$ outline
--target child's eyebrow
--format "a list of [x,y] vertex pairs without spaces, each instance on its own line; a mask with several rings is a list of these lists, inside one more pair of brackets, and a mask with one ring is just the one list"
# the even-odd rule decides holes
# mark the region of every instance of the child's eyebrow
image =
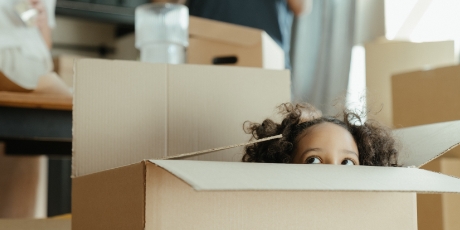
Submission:
[[342,152],[349,154],[353,154],[359,157],[358,153],[355,152],[350,150],[343,149]]
[[321,152],[324,151],[320,148],[310,148],[308,149],[307,149],[301,153],[302,156],[306,155],[308,152],[313,151],[317,151]]

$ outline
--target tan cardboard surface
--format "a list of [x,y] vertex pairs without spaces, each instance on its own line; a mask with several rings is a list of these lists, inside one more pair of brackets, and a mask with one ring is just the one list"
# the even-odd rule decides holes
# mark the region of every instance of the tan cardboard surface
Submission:
[[[152,164],[147,164],[146,185],[146,229],[303,229],[405,229],[417,230],[415,207],[415,197],[413,193],[382,193],[338,192],[262,191],[227,191],[197,192],[181,180],[171,174]],[[314,179],[317,174],[313,175],[304,177]],[[251,173],[245,177],[251,177]]]
[[[140,229],[144,229],[145,213],[145,189],[144,185],[145,181],[145,167],[143,163],[138,163],[131,165],[107,171],[103,173],[95,174],[74,178],[72,180],[72,229]],[[111,228],[106,228],[106,226],[111,226]]]
[[393,131],[394,135],[400,142],[403,147],[399,155],[398,163],[404,166],[414,166],[419,167],[425,164],[446,152],[460,143],[460,121],[452,121],[450,122],[444,122],[407,128],[398,129]]
[[[424,230],[443,229],[443,207],[442,198],[444,194],[417,194],[417,210],[418,222],[419,230]],[[429,170],[435,172],[441,172],[440,161],[444,158],[439,158],[430,162],[423,166],[424,169]]]
[[187,50],[187,63],[212,65],[214,58],[231,57],[236,57],[236,63],[226,64],[230,65],[256,67],[270,69],[285,69],[285,64],[284,59],[285,55],[282,49],[265,31],[249,27],[212,20],[190,16],[189,32],[190,36],[189,41],[189,46]]
[[[209,40],[213,40],[222,41],[226,43],[241,45],[246,46],[251,46],[260,43],[261,33],[265,33],[264,31],[259,29],[227,23],[198,17],[190,16],[189,21],[189,31],[190,37],[199,37],[204,38]],[[242,40],[242,35],[245,37]]]
[[[73,206],[78,206],[73,211],[73,230],[92,229],[104,230],[113,229],[245,229],[389,229],[417,229],[416,218],[415,193],[385,192],[341,192],[335,191],[325,192],[301,191],[196,191],[182,180],[162,168],[147,162],[144,174],[140,174],[142,164],[137,164],[97,173],[91,175],[74,178],[74,194],[79,193],[79,198],[73,200]],[[145,209],[145,215],[131,209],[139,204],[138,198],[144,199]],[[145,195],[135,193],[139,187],[145,187]],[[314,180],[317,174],[309,174],[303,176]],[[133,218],[136,213],[145,218],[145,222],[139,218]],[[259,178],[270,183],[269,175]],[[252,177],[251,173],[245,177]]]
[[[138,162],[143,158],[152,158],[164,156],[166,148],[167,84],[167,66],[125,61],[111,61],[91,59],[79,59],[75,68],[75,91],[73,113],[73,175],[84,175],[96,171],[100,168],[106,169]],[[145,154],[141,156],[133,154],[120,154],[129,152]],[[80,168],[75,168],[76,164]]]
[[[244,46],[236,46],[232,44],[228,43],[222,43],[221,41],[207,40],[192,37],[188,40],[190,44],[187,50],[187,63],[195,64],[208,65],[212,64],[214,58],[225,57],[237,57],[237,63],[228,65],[238,65],[258,67],[263,67],[264,64],[262,56],[263,52],[261,46],[248,47]],[[283,64],[284,62],[284,55],[283,58]],[[284,67],[280,69],[284,69]]]
[[[242,124],[246,121],[252,121],[259,122],[268,117],[276,111],[276,107],[290,98],[290,79],[287,71],[271,71],[254,68],[243,68],[210,66],[188,65],[186,66],[169,66],[168,91],[168,155],[173,155],[229,145],[248,141],[250,136],[244,133]],[[202,160],[241,161],[243,150],[240,148],[227,150],[217,153],[208,154],[193,158]]]
[[[176,65],[156,64],[126,61],[115,61],[84,59],[79,59],[76,63],[75,93],[73,115],[73,176],[79,176],[139,162],[144,159],[158,159],[168,155],[184,153],[247,142],[251,136],[243,132],[243,122],[248,121],[259,122],[275,113],[275,108],[282,103],[290,101],[290,80],[289,71],[264,70],[257,68],[187,65]],[[239,161],[242,156],[242,147],[220,153],[197,157],[194,159],[209,160]]]
[[[460,229],[460,220],[459,216],[460,212],[460,196],[452,194],[442,194],[443,202],[443,209],[444,219],[443,224],[445,230],[449,230]],[[445,158],[440,161],[442,173],[453,176],[460,177],[460,159],[452,158]]]
[[397,74],[392,77],[394,121],[395,126],[400,127],[405,127],[440,122],[456,120],[460,119],[460,65],[445,67],[428,70]]
[[[419,225],[419,230],[429,230],[433,229],[448,230],[460,229],[460,221],[458,217],[460,210],[460,196],[456,194],[445,194],[429,195],[419,194],[417,200],[419,217],[418,221]],[[424,168],[445,174],[460,177],[460,159],[454,158],[445,158],[445,157],[433,161],[424,166]]]
[[[358,166],[350,167],[331,165],[276,164],[272,164],[232,162],[213,162],[178,160],[153,160],[152,162],[165,169],[186,182],[196,190],[200,191],[229,190],[297,190],[320,191],[377,191],[382,192],[386,191],[432,193],[445,192],[460,193],[460,179],[415,168]],[[314,178],[304,176],[306,175],[315,175]]]
[[71,219],[0,219],[0,230],[71,230]]
[[[394,74],[430,67],[432,68],[442,66],[455,64],[454,53],[454,43],[451,41],[444,41],[440,42],[415,43],[405,42],[379,42],[369,43],[365,45],[366,55],[366,82],[368,97],[368,107],[375,108],[379,108],[383,106],[381,111],[375,115],[375,119],[380,121],[389,126],[393,125],[391,77]],[[374,112],[380,111],[375,109]]]

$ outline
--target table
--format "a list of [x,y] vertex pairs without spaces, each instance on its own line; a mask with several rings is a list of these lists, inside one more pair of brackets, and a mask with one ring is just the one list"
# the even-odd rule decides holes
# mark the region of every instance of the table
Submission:
[[71,174],[72,132],[72,98],[55,95],[32,93],[20,93],[0,91],[0,142],[5,142],[5,153],[9,155],[46,155],[49,157],[48,172],[48,216],[52,216],[70,212]]

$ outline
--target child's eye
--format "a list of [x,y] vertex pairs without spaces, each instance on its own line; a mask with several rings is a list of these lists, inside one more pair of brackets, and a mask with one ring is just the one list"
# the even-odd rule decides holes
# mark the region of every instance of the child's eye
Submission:
[[322,162],[320,158],[316,156],[313,156],[306,159],[306,164],[321,164]]
[[355,165],[355,162],[349,159],[344,159],[341,163],[341,165]]

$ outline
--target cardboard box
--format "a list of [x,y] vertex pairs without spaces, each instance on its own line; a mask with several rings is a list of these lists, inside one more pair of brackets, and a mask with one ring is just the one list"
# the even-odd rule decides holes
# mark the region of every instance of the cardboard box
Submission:
[[[178,65],[156,64],[127,61],[114,61],[91,59],[78,59],[75,66],[75,86],[73,116],[73,176],[80,176],[138,162],[142,160],[162,157],[245,142],[251,137],[243,131],[243,122],[248,121],[259,122],[276,112],[275,107],[290,100],[290,76],[288,70],[266,70],[257,68],[198,65]],[[238,150],[229,150],[221,154],[211,154],[194,158],[202,160],[241,161],[242,149]]]
[[[456,65],[440,68],[397,74],[392,77],[393,99],[393,113],[395,126],[402,127],[406,127],[439,122],[456,120],[460,119],[460,94],[458,87],[460,84],[460,66]],[[460,224],[457,217],[460,212],[460,201],[458,197],[448,194],[442,194],[438,195],[422,195],[418,196],[419,230],[443,229],[445,230],[452,229],[460,229]],[[442,173],[453,176],[460,177],[459,168],[460,170],[460,147],[452,149],[441,158],[427,164],[423,168],[429,170]]]
[[0,230],[71,230],[71,219],[0,219]]
[[66,85],[70,87],[71,88],[73,88],[73,74],[74,76],[73,69],[75,59],[82,58],[81,56],[65,55],[58,55],[60,56],[53,57],[54,69],[55,72],[62,78]]
[[[451,230],[460,229],[460,221],[458,216],[460,212],[460,196],[456,194],[419,194],[417,198],[417,203],[418,207],[417,211],[419,216],[418,222],[419,230],[430,230],[434,229],[443,230]],[[453,176],[459,178],[460,176],[460,159],[456,158],[451,158],[444,157],[437,159],[424,166],[425,169]]]
[[387,42],[376,42],[365,44],[365,51],[366,83],[368,98],[367,103],[371,108],[375,108],[372,112],[376,113],[374,118],[391,127],[393,124],[391,76],[398,73],[416,70],[428,67],[432,68],[442,66],[455,64],[454,49],[454,45],[453,41],[430,42],[420,43],[385,41]]
[[[231,162],[210,162],[178,160],[145,160],[138,163],[118,168],[73,178],[72,212],[73,216],[72,228],[76,230],[85,229],[306,229],[417,229],[417,218],[415,193],[460,193],[460,179],[411,167],[386,167],[247,163]],[[394,132],[405,145],[404,154],[400,154],[400,162],[404,166],[421,166],[447,149],[460,143],[460,121],[430,125],[403,129]],[[84,151],[76,154],[89,154]]]
[[265,31],[258,29],[227,23],[191,16],[189,22],[189,46],[187,50],[187,63],[196,64],[221,64],[241,66],[256,67],[271,69],[285,69],[284,51],[279,46]]
[[392,78],[393,113],[394,125],[398,127],[407,127],[425,124],[456,120],[460,119],[460,65],[446,67],[395,74]]

